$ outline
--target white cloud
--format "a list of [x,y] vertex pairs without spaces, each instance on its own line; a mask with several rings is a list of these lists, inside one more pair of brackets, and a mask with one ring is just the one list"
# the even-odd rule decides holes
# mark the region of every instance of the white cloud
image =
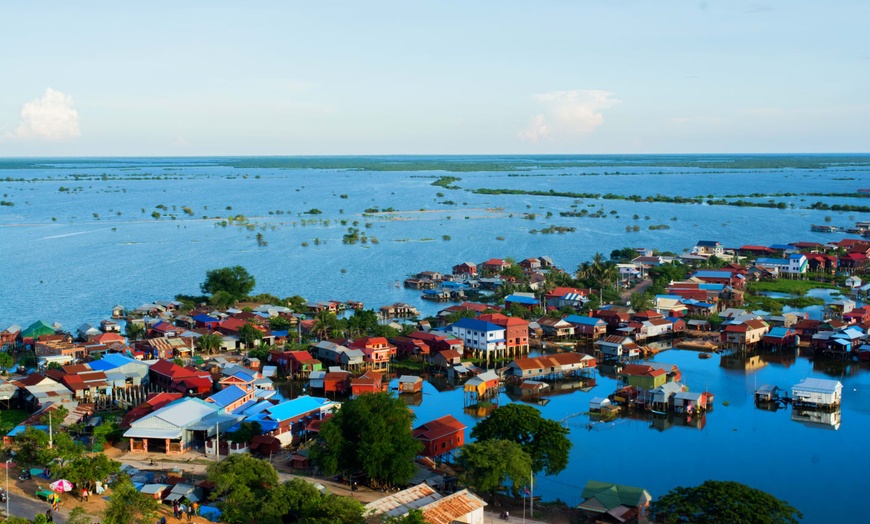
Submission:
[[23,139],[32,139],[58,141],[80,137],[78,118],[78,112],[72,108],[72,97],[54,89],[48,87],[42,97],[28,102],[22,106],[19,124],[16,130],[5,134],[6,138]]
[[518,138],[532,142],[536,142],[569,136],[584,135],[592,132],[604,123],[604,118],[601,111],[622,102],[610,92],[601,90],[571,90],[569,91],[557,91],[533,95],[533,99],[541,106],[542,112],[533,116],[530,120],[529,125],[518,133]]

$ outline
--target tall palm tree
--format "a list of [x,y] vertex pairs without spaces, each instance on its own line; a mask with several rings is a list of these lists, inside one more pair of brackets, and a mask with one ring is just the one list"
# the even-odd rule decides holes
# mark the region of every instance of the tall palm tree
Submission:
[[223,342],[223,338],[220,334],[214,333],[202,335],[197,341],[197,347],[203,352],[207,354],[211,354],[218,351],[221,347]]
[[322,340],[328,337],[335,328],[337,324],[337,318],[335,314],[327,310],[321,310],[316,314],[314,323],[311,329],[311,331],[317,338]]

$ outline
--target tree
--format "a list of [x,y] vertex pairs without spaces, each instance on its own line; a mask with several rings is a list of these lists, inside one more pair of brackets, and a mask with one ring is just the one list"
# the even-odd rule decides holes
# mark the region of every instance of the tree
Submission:
[[239,300],[249,294],[255,286],[255,279],[244,267],[237,265],[237,266],[215,269],[207,271],[205,280],[201,285],[202,292],[213,295],[221,291],[225,292],[235,300]]
[[220,349],[223,343],[223,336],[217,333],[210,333],[200,336],[196,343],[200,350],[208,354],[216,352]]
[[47,432],[35,428],[31,426],[27,426],[22,434],[16,437],[16,443],[18,444],[17,461],[24,465],[36,464],[40,462],[39,455],[41,451],[48,448],[49,436]]
[[648,310],[653,308],[655,304],[655,296],[647,292],[641,293],[636,292],[631,294],[629,303],[631,308],[638,312]]
[[345,402],[332,418],[324,422],[310,453],[312,461],[328,475],[344,472],[350,474],[363,474],[366,478],[380,486],[406,485],[415,473],[414,459],[423,446],[413,437],[411,427],[415,416],[400,399],[388,393],[364,394]]
[[126,322],[126,334],[129,339],[134,341],[139,339],[143,337],[145,333],[145,328],[144,324],[140,323]]
[[156,517],[159,504],[154,498],[141,493],[133,485],[125,474],[113,487],[108,504],[103,513],[103,524],[152,524]]
[[285,482],[272,492],[271,499],[264,505],[263,516],[256,522],[265,524],[270,523],[280,524],[286,522],[336,524],[362,524],[366,521],[363,517],[363,507],[359,502],[349,497],[342,497],[326,493],[322,493],[310,483],[302,479],[295,478],[289,481]]
[[93,524],[91,519],[84,507],[78,506],[71,510],[70,514],[66,519],[67,524]]
[[67,460],[58,468],[56,468],[57,476],[68,480],[78,485],[88,482],[106,478],[110,475],[119,473],[121,464],[109,458],[104,453],[97,453],[92,455],[81,455],[71,460]]
[[273,489],[279,486],[278,475],[273,466],[248,454],[230,455],[227,459],[209,465],[207,469],[207,479],[215,484],[212,497],[221,500],[218,505],[222,512],[222,519],[229,523],[256,522]]
[[213,497],[223,499],[218,504],[222,512],[222,520],[232,524],[256,522],[262,524],[307,523],[340,524],[364,524],[363,509],[359,502],[350,498],[321,493],[314,485],[298,477],[280,484],[277,473],[269,462],[246,455],[233,455],[221,462],[210,465],[208,469],[208,479],[216,484]]
[[318,312],[315,316],[315,321],[311,329],[311,333],[321,340],[328,338],[330,334],[338,325],[338,320],[335,314],[325,309]]
[[519,444],[525,452],[531,456],[534,473],[543,472],[547,475],[557,474],[567,467],[569,455],[572,444],[568,437],[569,430],[552,420],[543,418],[538,410],[531,406],[516,404],[509,404],[498,408],[473,428],[471,436],[479,442],[490,440],[505,440]]
[[14,364],[14,360],[11,355],[5,352],[0,352],[0,367],[4,370],[11,368]]
[[412,509],[407,514],[400,516],[387,517],[382,520],[382,524],[427,524],[426,520],[424,519],[422,511],[416,509]]
[[291,326],[290,320],[280,316],[276,316],[269,319],[269,326],[270,330],[275,331],[282,331],[289,330]]
[[263,433],[261,425],[257,421],[253,422],[242,422],[237,430],[228,434],[226,439],[234,443],[248,443],[255,436],[261,435]]
[[698,524],[710,524],[726,522],[737,524],[796,524],[803,514],[787,503],[765,492],[737,482],[708,480],[701,485],[693,488],[677,487],[651,504],[651,513],[655,520],[664,524],[673,524],[690,522]]
[[246,347],[250,349],[255,342],[260,340],[263,338],[264,334],[258,326],[251,322],[247,322],[238,329],[239,335],[245,343]]
[[463,471],[461,478],[464,483],[480,492],[490,493],[492,499],[497,491],[509,481],[515,492],[529,481],[532,469],[532,457],[524,451],[520,444],[506,440],[494,439],[464,445],[457,458],[457,463]]

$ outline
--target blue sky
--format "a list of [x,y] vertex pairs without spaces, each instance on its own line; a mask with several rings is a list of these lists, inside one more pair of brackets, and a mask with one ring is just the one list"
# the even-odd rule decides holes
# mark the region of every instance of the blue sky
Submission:
[[0,72],[0,156],[101,155],[251,155],[812,152],[870,152],[870,3],[866,1],[568,1],[404,1],[220,2],[4,2],[0,7]]

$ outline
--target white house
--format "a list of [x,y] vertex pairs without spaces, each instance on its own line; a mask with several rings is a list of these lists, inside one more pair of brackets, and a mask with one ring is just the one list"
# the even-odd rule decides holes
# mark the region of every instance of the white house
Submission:
[[808,378],[803,380],[792,388],[792,396],[794,404],[815,407],[830,407],[839,406],[841,399],[843,386],[839,381],[813,378]]
[[463,341],[466,349],[470,349],[474,351],[489,353],[493,351],[504,351],[506,347],[506,328],[489,322],[470,318],[463,318],[448,327],[451,333],[456,337]]

